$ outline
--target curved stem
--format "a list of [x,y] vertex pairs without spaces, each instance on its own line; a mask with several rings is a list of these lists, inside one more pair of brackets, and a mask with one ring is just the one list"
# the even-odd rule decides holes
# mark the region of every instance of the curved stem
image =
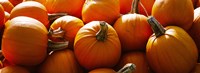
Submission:
[[66,13],[54,13],[52,14],[48,14],[48,20],[50,21],[49,24],[52,24],[56,19],[60,17],[65,16],[68,14]]
[[138,6],[139,0],[132,0],[132,4],[130,13],[138,13]]
[[107,23],[104,21],[100,21],[100,29],[97,33],[96,35],[96,39],[99,41],[103,41],[107,39],[107,35],[108,27]]
[[135,71],[136,67],[136,65],[132,63],[127,63],[124,67],[120,69],[117,73],[133,73]]
[[157,37],[161,36],[161,35],[165,34],[165,29],[164,28],[154,17],[150,16],[149,16],[147,20],[149,24],[150,24],[152,29],[156,36]]

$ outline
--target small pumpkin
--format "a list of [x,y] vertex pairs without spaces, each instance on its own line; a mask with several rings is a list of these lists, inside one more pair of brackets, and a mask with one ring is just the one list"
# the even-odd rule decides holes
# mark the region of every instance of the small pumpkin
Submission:
[[14,7],[10,1],[8,0],[0,0],[0,4],[3,6],[4,10],[10,13],[11,11]]
[[23,2],[19,4],[13,8],[10,14],[10,19],[11,19],[18,16],[26,16],[31,17],[38,20],[42,23],[48,28],[49,27],[48,14],[46,9],[45,6],[38,2],[34,1],[25,1],[27,2]]
[[84,24],[82,20],[76,17],[72,16],[71,16],[67,15],[69,16],[64,16],[59,18],[54,21],[50,27],[52,30],[57,30],[55,29],[61,28],[65,33],[63,38],[68,41],[69,41],[69,43],[68,48],[72,48],[73,49],[74,40],[77,33],[80,28],[84,26]]
[[136,68],[134,72],[132,73],[150,73],[150,70],[148,65],[148,61],[147,61],[145,52],[133,51],[135,52],[130,52],[122,54],[122,56],[119,62],[116,66],[116,70],[118,70],[128,63],[132,63],[135,64]]
[[3,56],[4,54],[5,59],[6,59],[10,62],[14,64],[28,66],[34,66],[40,64],[45,58],[47,53],[47,49],[48,35],[47,37],[48,32],[44,25],[42,23],[35,19],[28,17],[23,16],[19,16],[14,18],[10,20],[8,20],[5,24],[5,29],[3,34],[2,43],[2,47],[1,45]]
[[192,38],[189,35],[185,30],[179,27],[175,26],[168,26],[165,28],[162,27],[161,24],[158,23],[154,17],[150,17],[148,20],[148,21],[151,26],[154,33],[149,39],[147,43],[146,50],[147,59],[151,68],[157,73],[189,73],[193,68],[196,65],[198,57],[198,53],[196,45]]
[[39,69],[38,73],[82,73],[82,70],[78,63],[76,59],[73,51],[69,49],[65,49],[63,50],[55,51],[47,57],[47,59],[40,65],[38,71]]
[[83,6],[82,13],[82,21],[83,19],[84,23],[88,23],[92,21],[105,21],[110,24],[113,25],[114,23],[120,15],[120,11],[119,0],[86,0]]
[[22,67],[18,66],[7,66],[5,67],[1,69],[0,68],[0,73],[30,73],[28,70]]
[[82,66],[88,70],[91,70],[97,68],[104,67],[108,68],[113,67],[116,65],[120,58],[121,52],[121,45],[117,34],[113,27],[109,24],[104,21],[93,21],[83,26],[78,32],[75,38],[74,45],[74,49],[75,55],[77,59],[81,66]]
[[81,18],[81,12],[84,2],[84,0],[46,0],[45,6],[46,6],[48,13],[67,13],[67,14]]
[[91,70],[91,71],[87,73],[115,73],[117,72],[110,68],[97,68],[99,69],[97,69]]
[[18,4],[23,2],[25,0],[9,0],[14,6],[18,5]]
[[151,28],[147,21],[146,22],[147,18],[147,17],[143,15],[139,14],[137,14],[137,7],[139,0],[135,0],[133,4],[134,5],[132,10],[131,10],[129,14],[122,15],[121,17],[117,19],[117,20],[113,26],[116,31],[118,35],[122,46],[122,50],[124,51],[137,50],[145,50],[146,44],[148,40],[149,37],[151,36],[152,32]]
[[174,26],[178,26],[182,28],[187,31],[188,30],[189,30],[192,25],[194,14],[194,10],[193,5],[191,0],[156,0],[152,8],[152,16],[154,16],[164,27],[172,25]]

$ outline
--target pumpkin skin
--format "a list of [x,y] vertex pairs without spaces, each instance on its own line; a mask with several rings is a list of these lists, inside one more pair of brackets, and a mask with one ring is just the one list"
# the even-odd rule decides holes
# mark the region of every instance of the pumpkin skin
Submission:
[[5,22],[8,20],[9,20],[10,14],[8,12],[4,11],[5,17],[4,23]]
[[[148,40],[149,37],[151,36],[152,32],[151,28],[147,21],[146,22],[147,18],[146,16],[134,13],[135,14],[128,14],[124,15],[119,18],[118,19],[115,23],[114,25],[114,29],[115,29],[118,35],[122,46],[122,50],[124,51],[137,50],[145,50],[146,44]],[[126,37],[123,36],[126,35]]]
[[46,9],[45,6],[44,7],[41,3],[33,1],[25,1],[27,2],[23,2],[19,4],[13,8],[10,14],[10,19],[11,19],[18,16],[26,16],[31,17],[38,20],[42,23],[48,28],[49,27],[48,14]]
[[82,71],[75,57],[74,52],[69,49],[63,49],[65,50],[55,51],[47,57],[47,58],[42,64],[39,68],[39,72],[37,73],[82,73]]
[[200,63],[197,63],[195,67],[194,68],[191,73],[200,73]]
[[[10,62],[14,64],[28,66],[34,66],[39,64],[45,59],[47,52],[47,44],[48,38],[47,36],[48,32],[44,25],[42,23],[35,19],[28,17],[23,16],[19,16],[7,21],[5,24],[5,29],[3,34],[2,43],[2,52],[4,55],[5,59],[6,59]],[[11,45],[13,46],[10,46]]]
[[7,66],[5,67],[1,69],[0,68],[0,73],[30,73],[28,70],[22,67],[18,66]]
[[120,11],[119,0],[86,0],[83,6],[82,13],[82,19],[84,23],[88,23],[95,20],[98,21],[105,21],[110,24],[113,25],[114,23],[120,15]]
[[146,56],[145,52],[133,51],[135,52],[132,52],[124,53],[121,58],[119,62],[116,66],[117,71],[118,70],[128,63],[132,63],[136,65],[136,68],[134,72],[132,73],[150,73],[150,71],[146,57]]
[[15,6],[18,4],[23,2],[25,0],[8,0]]
[[[151,68],[157,73],[189,73],[196,64],[197,62],[198,57],[198,53],[197,48],[194,41],[193,40],[185,30],[179,27],[175,26],[168,26],[164,29],[163,27],[161,28],[165,30],[166,31],[157,36],[158,33],[153,34],[149,39],[147,43],[146,50],[147,59]],[[160,31],[159,32],[160,34]]]
[[98,40],[96,34],[99,32],[100,28],[100,21],[92,21],[81,28],[78,32],[75,38],[74,45],[74,49],[75,55],[80,65],[89,70],[91,70],[97,68],[104,67],[108,68],[112,67],[116,65],[120,57],[121,53],[121,47],[119,39],[117,34],[113,27],[105,22],[108,27],[108,29],[105,34],[107,38],[102,41],[103,40]]
[[4,21],[5,15],[3,6],[0,4],[0,29],[2,29],[4,25]]
[[99,69],[90,70],[92,71],[88,72],[89,73],[115,73],[117,72],[112,69],[108,68],[97,68]]
[[193,5],[191,0],[156,0],[152,8],[152,16],[154,16],[164,27],[172,25],[174,26],[178,26],[182,28],[187,31],[192,25],[194,14],[194,10]]
[[10,13],[11,11],[14,7],[10,1],[6,0],[0,0],[0,4],[4,7],[4,10]]
[[48,13],[67,13],[67,14],[81,18],[81,12],[84,2],[84,0],[72,0],[74,1],[70,0],[46,0],[45,6],[46,6]]
[[61,28],[61,29],[65,31],[65,37],[64,35],[65,40],[69,41],[69,43],[68,48],[72,48],[73,50],[74,40],[76,35],[79,29],[84,26],[84,24],[82,20],[76,17],[72,16],[65,16],[61,17],[57,19],[52,23],[51,28],[51,29],[55,30],[59,28],[60,26]]

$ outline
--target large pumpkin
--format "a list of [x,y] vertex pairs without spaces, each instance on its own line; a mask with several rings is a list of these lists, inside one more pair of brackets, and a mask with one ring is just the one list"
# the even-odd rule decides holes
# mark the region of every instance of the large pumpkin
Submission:
[[50,28],[53,30],[55,30],[59,28],[60,27],[65,33],[64,37],[63,37],[66,41],[70,41],[69,42],[68,48],[72,48],[73,50],[74,39],[79,29],[84,26],[84,24],[82,20],[76,17],[72,16],[64,16],[62,17],[61,17],[55,20],[52,24]]
[[113,27],[111,26],[107,23],[103,21],[92,21],[81,28],[78,32],[75,38],[74,44],[74,48],[75,54],[79,63],[85,68],[89,70],[90,70],[101,67],[111,67],[115,66],[119,59],[121,54],[121,47],[119,39],[117,34]]
[[147,61],[145,52],[127,52],[129,53],[124,53],[121,58],[119,62],[116,66],[117,71],[118,70],[128,63],[131,63],[135,64],[136,68],[134,72],[132,73],[150,73],[150,70],[148,65],[148,61]]
[[137,50],[145,50],[146,42],[147,42],[149,37],[152,33],[151,27],[150,26],[146,20],[147,20],[147,17],[143,15],[139,14],[136,13],[137,9],[138,0],[135,0],[135,4],[133,5],[137,5],[136,6],[132,8],[135,8],[130,11],[134,11],[129,14],[123,15],[119,18],[117,20],[113,26],[114,26],[114,28],[118,34],[122,47],[123,52],[124,51]]
[[46,0],[45,6],[46,6],[48,12],[51,13],[66,13],[73,16],[80,17],[81,17],[81,12],[84,2],[84,0]]
[[98,21],[105,21],[110,24],[113,25],[114,23],[120,15],[120,11],[119,0],[86,0],[83,7],[82,12],[82,21],[83,19],[84,23],[87,23],[95,20]]
[[4,7],[4,10],[10,13],[14,6],[12,4],[9,0],[0,0],[0,4]]
[[192,25],[194,14],[194,10],[193,5],[191,0],[156,0],[153,6],[152,11],[152,16],[154,16],[164,27],[167,26],[171,25],[178,26],[184,29],[184,30],[188,30]]
[[42,64],[39,68],[39,72],[37,73],[82,73],[81,67],[79,65],[75,57],[74,52],[68,49],[63,49],[65,50],[55,51],[47,57],[47,58]]
[[2,50],[3,54],[8,61],[15,64],[20,65],[31,66],[40,64],[45,58],[47,53],[47,36],[48,32],[44,25],[42,23],[35,19],[28,17],[23,16],[19,16],[7,21],[5,24],[5,29],[3,34],[2,43]]
[[13,8],[10,14],[10,19],[11,19],[18,16],[26,16],[31,17],[38,20],[43,23],[46,27],[50,27],[49,26],[48,22],[49,24],[47,11],[45,7],[45,5],[44,7],[41,3],[33,1],[25,1],[27,2],[23,2],[19,4]]
[[154,33],[149,39],[147,43],[146,50],[147,59],[151,68],[157,73],[189,73],[193,68],[196,65],[198,57],[198,53],[197,48],[194,41],[193,40],[184,29],[181,28],[176,26],[169,26],[165,28],[164,28],[152,17],[151,16],[148,20],[148,21],[151,25],[154,32]]
[[1,69],[0,68],[0,73],[30,73],[28,70],[23,67],[17,66],[7,66],[5,67]]

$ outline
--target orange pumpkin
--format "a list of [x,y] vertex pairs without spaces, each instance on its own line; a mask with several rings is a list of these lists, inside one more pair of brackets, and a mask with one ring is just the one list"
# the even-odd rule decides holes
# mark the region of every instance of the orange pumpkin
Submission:
[[90,70],[92,71],[88,72],[89,73],[115,73],[117,72],[112,69],[108,68],[97,68],[99,69]]
[[152,16],[153,16],[165,27],[170,25],[177,26],[178,26],[184,29],[185,30],[189,30],[192,25],[194,14],[194,10],[193,5],[191,0],[156,0],[152,8]]
[[25,1],[27,2],[23,2],[19,4],[13,8],[10,14],[10,19],[11,19],[18,16],[26,16],[31,17],[38,20],[44,24],[47,28],[49,27],[48,14],[46,9],[45,6],[44,7],[41,3],[33,1]]
[[0,29],[2,29],[4,25],[4,21],[5,15],[3,6],[0,4]]
[[46,1],[47,0],[23,0],[26,1],[35,1],[40,3],[44,5],[45,5]]
[[20,3],[24,1],[25,0],[8,0],[15,6]]
[[83,19],[84,23],[87,23],[95,20],[98,21],[105,21],[110,24],[113,25],[116,20],[120,15],[120,11],[119,0],[86,0],[86,1],[83,6],[82,13],[82,21]]
[[140,52],[136,51],[138,52],[132,52],[124,53],[121,58],[119,63],[116,65],[116,69],[118,70],[124,66],[124,65],[128,63],[132,63],[136,65],[136,68],[134,72],[132,73],[150,73],[149,67],[147,62],[146,55],[144,52]]
[[7,66],[5,67],[1,69],[0,68],[0,73],[30,73],[28,70],[22,67],[18,66]]
[[165,28],[164,28],[152,17],[151,16],[148,20],[148,21],[152,27],[154,33],[149,39],[147,43],[146,50],[147,59],[151,68],[157,73],[189,73],[193,68],[196,65],[198,57],[198,53],[197,48],[194,41],[193,40],[184,29],[181,28],[176,26],[168,26]]
[[47,36],[48,32],[44,25],[42,23],[35,19],[28,17],[23,16],[19,16],[14,18],[10,20],[8,20],[5,24],[5,29],[3,34],[2,43],[2,50],[3,54],[8,61],[15,64],[20,65],[31,66],[40,64],[45,58],[47,53],[47,44],[48,38]]
[[134,11],[129,14],[123,15],[119,18],[118,19],[113,26],[114,26],[114,28],[118,34],[122,47],[123,52],[124,51],[137,50],[145,50],[146,44],[148,40],[149,37],[151,36],[152,32],[151,28],[147,21],[146,22],[147,18],[147,17],[143,15],[139,14],[136,13],[137,9],[136,7],[137,7],[138,0],[135,0],[135,4],[133,5],[137,5],[130,11]]
[[72,48],[73,50],[74,39],[79,29],[84,26],[84,24],[82,20],[76,17],[72,16],[65,16],[61,17],[55,20],[52,24],[50,28],[54,30],[58,29],[60,26],[62,30],[65,31],[64,39],[68,41],[69,41],[69,43],[68,48]]
[[8,12],[4,11],[5,17],[4,23],[5,22],[8,20],[9,20],[10,14]]
[[200,73],[200,63],[197,63],[195,67],[194,68],[191,73]]
[[13,8],[14,7],[10,1],[6,0],[0,0],[0,4],[3,6],[4,10],[10,13]]
[[70,15],[75,16],[80,18],[81,16],[81,12],[84,2],[84,0],[46,0],[45,6],[46,6],[48,12],[51,13],[66,13]]
[[47,58],[42,64],[39,68],[39,72],[37,73],[82,73],[82,71],[75,57],[74,52],[68,49],[64,49],[66,50],[55,51],[47,57]]
[[89,70],[90,70],[101,67],[112,67],[116,65],[120,57],[121,53],[121,47],[119,39],[117,34],[113,27],[107,23],[103,21],[92,21],[81,28],[78,32],[75,38],[74,45],[74,51],[78,61],[83,67]]

